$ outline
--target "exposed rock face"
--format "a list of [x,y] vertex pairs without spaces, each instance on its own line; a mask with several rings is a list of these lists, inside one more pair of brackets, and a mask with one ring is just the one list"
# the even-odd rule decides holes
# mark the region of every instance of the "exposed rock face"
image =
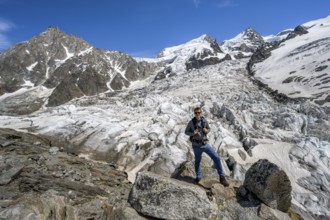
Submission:
[[167,178],[153,173],[138,173],[137,178],[130,193],[129,202],[137,211],[145,215],[157,218],[168,219],[207,219],[211,212],[211,204],[204,191],[195,186],[176,180]]
[[247,65],[247,70],[248,70],[250,75],[254,75],[252,68],[255,63],[258,63],[263,61],[269,57],[271,56],[271,51],[277,48],[278,48],[279,42],[266,42],[262,44],[258,47],[251,57]]
[[[213,65],[221,62],[227,60],[231,60],[231,58],[229,54],[226,54],[226,56],[224,58],[220,59],[217,57],[212,57],[213,53],[209,51],[205,51],[203,54],[199,54],[196,56],[191,57],[186,64],[186,69],[189,70],[194,69],[192,68],[198,69],[204,66],[209,65]],[[208,56],[212,56],[208,58],[204,58]]]
[[48,74],[50,75],[57,68],[59,63],[58,60],[63,60],[68,58],[69,54],[76,54],[86,49],[91,46],[84,41],[71,35],[67,35],[56,28],[49,28],[39,36],[32,38],[30,41],[17,44],[10,49],[1,54],[0,59],[0,66],[1,80],[0,84],[3,91],[1,92],[13,92],[22,87],[25,83],[25,81],[29,81],[34,85],[39,85],[46,79]]
[[[0,219],[32,219],[55,219],[87,219],[92,217],[96,219],[100,219],[107,216],[107,212],[102,209],[102,205],[106,204],[126,210],[128,194],[131,187],[126,178],[126,174],[105,163],[99,163],[81,158],[72,153],[65,153],[63,149],[67,147],[65,142],[56,141],[56,139],[18,132],[8,129],[0,129]],[[124,211],[120,214],[118,209],[117,215],[126,215],[128,211]]]
[[[29,89],[42,86],[54,90],[48,103],[48,106],[55,106],[60,105],[77,97],[94,95],[109,90],[119,90],[130,85],[132,81],[144,79],[152,74],[161,64],[154,62],[137,61],[128,55],[117,51],[108,51],[97,49],[81,39],[67,34],[56,28],[48,28],[46,31],[26,42],[21,43],[6,51],[0,55],[0,95],[14,92],[22,88]],[[15,108],[21,104],[14,104],[5,99],[0,107],[0,112],[7,112],[21,114],[21,110],[16,112]],[[40,108],[42,104],[46,102],[48,95],[29,102],[35,106],[23,112],[30,113]],[[7,110],[9,106],[11,111]]]
[[61,220],[65,219],[76,220],[80,219],[78,215],[77,210],[72,206],[69,203],[65,198],[66,197],[56,195],[57,191],[49,190],[40,196],[32,195],[34,194],[25,195],[21,198],[17,200],[12,202],[12,204],[9,208],[2,211],[0,210],[0,219],[20,219],[24,220],[33,219],[46,219]]
[[297,36],[304,35],[302,34],[306,34],[308,33],[307,29],[303,26],[300,25],[296,27],[293,32],[292,32],[288,35],[286,40],[291,39]]
[[17,165],[15,166],[10,168],[6,170],[7,169],[3,169],[0,176],[0,185],[5,185],[9,183],[18,176],[24,167],[23,165]]
[[252,28],[250,27],[245,30],[244,38],[249,40],[257,44],[260,44],[264,42],[263,37]]
[[244,182],[244,186],[250,191],[254,193],[259,199],[272,208],[280,210],[284,212],[288,211],[291,205],[291,184],[289,179],[285,172],[276,165],[272,163],[267,160],[259,160],[257,163],[253,164],[247,172],[245,178]]
[[[68,75],[65,77],[53,91],[48,100],[47,106],[57,106],[65,103],[75,98],[78,98],[84,95],[88,95],[86,96],[97,94],[108,90],[106,83],[105,83],[109,78],[99,74],[92,68],[87,68],[84,72]],[[120,88],[119,86],[115,88]]]
[[170,67],[166,67],[168,68],[165,68],[156,75],[155,80],[161,80],[166,78],[167,77],[172,77],[176,75],[176,73],[172,72],[172,68]]

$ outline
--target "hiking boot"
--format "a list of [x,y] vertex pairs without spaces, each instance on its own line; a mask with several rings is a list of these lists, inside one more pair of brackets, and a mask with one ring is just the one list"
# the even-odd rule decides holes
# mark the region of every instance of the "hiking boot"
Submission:
[[200,182],[201,178],[195,178],[194,183],[194,184],[198,184]]
[[229,185],[229,184],[224,176],[220,176],[220,182],[223,186],[228,187]]

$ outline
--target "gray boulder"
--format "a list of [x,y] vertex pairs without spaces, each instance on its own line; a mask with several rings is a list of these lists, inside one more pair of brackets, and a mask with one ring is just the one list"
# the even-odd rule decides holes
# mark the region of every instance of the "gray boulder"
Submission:
[[285,212],[287,212],[291,206],[291,192],[292,190],[291,183],[286,173],[282,170],[276,165],[272,163],[265,159],[262,159],[252,165],[245,175],[244,186],[246,188],[251,192],[255,194],[260,200],[270,207]]
[[142,173],[138,173],[134,184],[130,193],[128,201],[134,209],[147,216],[164,219],[207,219],[211,213],[211,204],[206,194],[202,189],[190,184],[173,179],[167,178],[153,173],[147,172]]

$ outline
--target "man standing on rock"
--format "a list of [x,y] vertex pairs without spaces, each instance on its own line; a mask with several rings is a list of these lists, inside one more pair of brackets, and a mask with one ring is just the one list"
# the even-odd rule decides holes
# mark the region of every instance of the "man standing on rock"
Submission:
[[219,155],[215,151],[207,142],[207,133],[209,133],[210,129],[209,125],[205,118],[202,115],[202,111],[200,107],[196,107],[194,110],[195,117],[189,122],[185,130],[185,134],[189,136],[191,141],[194,152],[195,158],[195,168],[196,176],[195,183],[199,183],[202,177],[202,174],[200,166],[201,159],[204,152],[213,160],[216,166],[218,173],[220,177],[220,183],[226,187],[230,185],[227,182],[222,169],[221,161]]

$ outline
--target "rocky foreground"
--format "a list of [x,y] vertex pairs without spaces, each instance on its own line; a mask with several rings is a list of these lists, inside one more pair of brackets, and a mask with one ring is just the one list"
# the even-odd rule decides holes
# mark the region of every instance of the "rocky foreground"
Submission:
[[59,142],[53,147],[54,142],[47,138],[25,133],[20,133],[13,130],[5,129],[1,129],[0,132],[0,200],[0,219],[101,219],[104,211],[102,207],[109,208],[110,204],[118,206],[125,205],[131,185],[127,181],[125,173],[117,170],[112,166],[108,164],[95,162],[80,158],[73,154],[63,152],[63,147]]
[[291,219],[300,219],[301,217],[290,208],[291,200],[291,187],[289,179],[284,172],[275,165],[265,160],[261,160],[254,164],[248,171],[244,182],[229,180],[230,186],[226,188],[219,183],[216,171],[204,162],[203,166],[204,177],[200,185],[192,184],[194,174],[192,161],[183,163],[173,174],[172,179],[149,172],[139,172],[133,186],[128,180],[126,173],[116,169],[115,165],[85,159],[66,151],[65,143],[42,136],[19,132],[9,129],[0,129],[0,219],[161,219]]

